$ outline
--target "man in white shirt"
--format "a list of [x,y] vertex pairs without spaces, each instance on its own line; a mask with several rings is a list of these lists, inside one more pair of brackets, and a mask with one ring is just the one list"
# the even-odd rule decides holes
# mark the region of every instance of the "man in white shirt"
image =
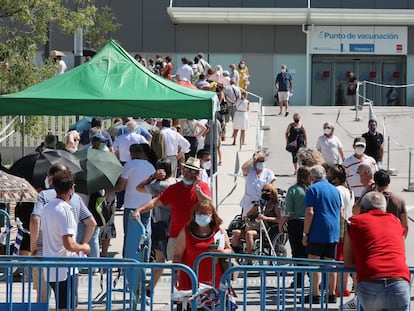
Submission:
[[172,175],[174,177],[176,177],[177,167],[177,160],[184,157],[185,153],[189,152],[191,146],[187,139],[186,139],[178,132],[171,129],[171,120],[167,119],[162,119],[162,126],[161,131],[164,139],[165,151],[166,157],[171,161]]
[[357,172],[358,166],[362,163],[367,164],[373,167],[374,171],[377,171],[377,167],[375,159],[369,156],[364,153],[366,146],[366,142],[365,138],[361,137],[356,137],[354,140],[353,146],[355,153],[349,157],[344,160],[343,165],[346,169],[347,177],[348,182],[351,187],[355,197],[356,202],[362,195],[364,191],[365,187],[360,181],[360,177]]
[[323,129],[324,134],[319,137],[316,145],[316,149],[321,152],[322,156],[327,164],[331,165],[336,164],[340,164],[344,159],[343,146],[339,138],[334,135],[334,125],[328,122],[324,122]]
[[[71,257],[78,253],[82,252],[86,255],[90,250],[88,243],[76,244],[77,224],[70,205],[68,204],[74,192],[74,176],[67,170],[55,174],[53,178],[53,183],[56,193],[56,198],[45,205],[41,213],[41,227],[43,234],[43,252],[45,257],[55,256],[60,257]],[[76,306],[67,306],[67,296],[71,293],[76,296],[69,299],[70,303],[76,302],[77,290],[76,269],[58,268],[56,274],[55,269],[48,270],[44,269],[44,277],[49,282],[55,294],[59,293],[59,296],[54,298],[58,301],[58,310],[76,309]]]
[[239,73],[235,64],[230,64],[229,67],[231,71],[230,74],[230,78],[232,78],[236,81],[235,82],[236,87],[239,83],[240,77]]
[[237,101],[241,96],[241,91],[239,87],[237,85],[234,78],[230,78],[230,85],[226,86],[223,91],[225,98],[225,102],[227,102],[228,106],[229,114],[225,115],[225,119],[226,124],[229,120],[229,116],[233,121],[235,110],[235,106],[236,108]]
[[117,156],[121,163],[125,163],[131,159],[130,154],[130,146],[133,144],[139,144],[144,143],[149,144],[145,137],[137,133],[136,134],[137,124],[135,120],[131,120],[127,122],[126,127],[127,133],[121,135],[115,140],[114,145],[115,155]]
[[184,57],[180,60],[182,60],[182,65],[177,69],[176,74],[176,82],[184,80],[182,79],[184,78],[188,80],[186,81],[192,81],[193,77],[193,72],[192,68],[188,65],[188,59]]
[[[125,246],[126,237],[130,215],[129,213],[153,198],[150,194],[139,192],[136,189],[137,184],[138,185],[149,176],[155,173],[155,168],[149,161],[142,146],[138,144],[132,144],[130,147],[130,153],[131,159],[126,164],[114,190],[118,192],[119,191],[125,190],[124,203],[124,215],[123,219],[124,231],[124,250]],[[145,240],[149,250],[151,249],[151,212],[148,212],[141,215],[141,220],[146,229],[146,234],[149,238]],[[149,252],[146,256],[146,259],[149,259]]]

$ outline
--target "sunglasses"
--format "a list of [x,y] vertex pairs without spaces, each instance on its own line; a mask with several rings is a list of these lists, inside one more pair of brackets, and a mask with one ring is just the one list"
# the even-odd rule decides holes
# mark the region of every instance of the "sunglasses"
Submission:
[[199,171],[195,169],[191,169],[187,167],[184,167],[184,171],[187,172],[191,172],[193,174],[198,174],[199,172]]
[[331,127],[324,127],[324,129],[331,129]]

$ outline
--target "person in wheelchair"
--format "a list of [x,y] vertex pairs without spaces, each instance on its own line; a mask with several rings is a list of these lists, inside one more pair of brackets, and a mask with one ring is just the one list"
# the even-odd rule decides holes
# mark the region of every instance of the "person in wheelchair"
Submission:
[[241,244],[241,239],[246,240],[246,246],[245,253],[251,254],[255,245],[255,241],[259,236],[260,224],[263,220],[262,230],[268,230],[268,232],[276,230],[272,235],[276,235],[278,232],[278,221],[281,216],[279,205],[277,189],[271,184],[265,184],[262,189],[261,200],[252,202],[252,207],[243,218],[245,221],[245,226],[241,229],[236,229],[232,231],[232,247],[234,252],[238,253],[242,253]]

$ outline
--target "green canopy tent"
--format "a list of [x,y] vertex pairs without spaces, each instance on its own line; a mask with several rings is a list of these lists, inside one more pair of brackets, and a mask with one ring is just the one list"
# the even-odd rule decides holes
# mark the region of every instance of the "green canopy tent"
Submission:
[[192,89],[177,84],[152,73],[140,64],[115,41],[109,41],[90,61],[63,74],[44,81],[25,90],[17,93],[0,96],[0,115],[62,115],[124,116],[183,118],[187,119],[198,118],[213,119],[215,93]]

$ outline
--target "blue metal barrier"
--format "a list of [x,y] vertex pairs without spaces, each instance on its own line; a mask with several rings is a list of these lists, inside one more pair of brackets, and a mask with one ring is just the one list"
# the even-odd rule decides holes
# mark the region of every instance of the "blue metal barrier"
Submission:
[[[47,298],[45,303],[37,302],[37,292],[33,286],[35,268],[41,270],[37,280],[41,285],[42,274],[45,279],[50,280],[50,276],[56,272],[58,268],[65,268],[74,271],[78,266],[88,270],[88,275],[79,275],[77,280],[68,282],[68,289],[67,302],[74,301],[72,293],[78,288],[78,305],[84,309],[91,310],[98,305],[104,304],[106,310],[136,310],[134,298],[130,291],[130,286],[124,276],[133,271],[145,271],[139,287],[139,310],[153,310],[156,303],[168,304],[170,310],[174,310],[174,286],[172,277],[169,286],[169,295],[164,294],[168,291],[163,291],[163,295],[154,295],[154,289],[153,276],[156,269],[170,270],[171,275],[174,275],[175,271],[182,270],[189,276],[192,283],[192,294],[196,293],[198,288],[196,276],[190,267],[180,264],[144,263],[129,259],[107,258],[81,258],[75,257],[71,258],[8,256],[1,256],[0,261],[0,269],[4,269],[6,276],[6,282],[0,282],[0,310],[41,310],[58,309],[58,303],[51,292],[47,290]],[[22,270],[22,282],[13,282],[12,270],[17,267]],[[197,300],[191,301],[193,311],[197,309]],[[147,303],[146,290],[147,284],[151,289]],[[101,270],[98,276],[91,272],[97,268]]]
[[[337,282],[340,293],[344,292],[344,275],[356,271],[344,268],[343,262],[280,257],[239,254],[224,254],[212,252],[200,255],[196,260],[194,269],[197,273],[202,259],[211,258],[213,263],[220,258],[231,259],[229,267],[222,276],[219,294],[221,303],[215,310],[232,310],[232,303],[234,302],[241,306],[238,310],[259,310],[270,310],[342,310],[345,303],[353,297],[345,298],[341,295],[336,298],[337,302],[333,304],[328,302],[329,286],[329,273],[336,273],[338,277]],[[314,280],[314,272],[321,272],[320,285],[321,301],[315,305],[305,301],[305,296],[310,294]],[[414,276],[414,267],[410,267],[411,276]]]

